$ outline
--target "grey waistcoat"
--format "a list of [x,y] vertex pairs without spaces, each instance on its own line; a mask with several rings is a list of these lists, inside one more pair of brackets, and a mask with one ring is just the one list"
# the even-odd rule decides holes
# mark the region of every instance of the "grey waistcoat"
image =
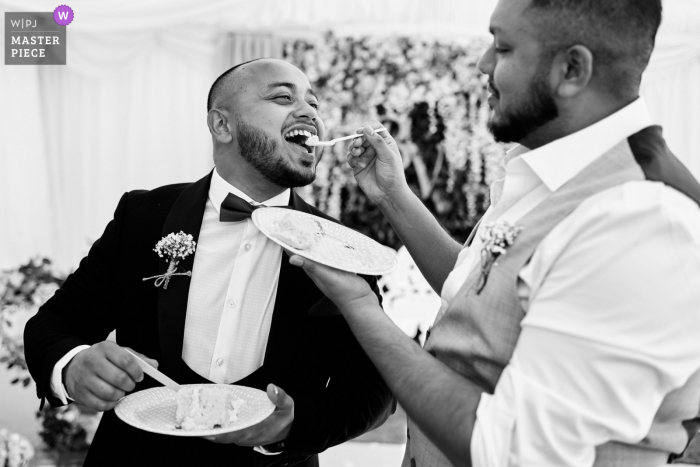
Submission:
[[[476,289],[480,273],[480,267],[474,268],[448,308],[437,316],[424,348],[438,359],[489,393],[493,393],[502,371],[510,360],[520,332],[520,323],[525,314],[518,300],[517,289],[518,275],[545,236],[587,198],[606,189],[632,181],[657,178],[645,173],[631,151],[632,139],[624,140],[584,169],[576,176],[552,194],[516,223],[524,228],[506,254],[499,257],[496,266],[492,268],[485,286],[477,296]],[[667,395],[658,411],[650,431],[640,443],[633,445],[611,442],[597,447],[594,467],[658,467],[666,463],[670,453],[680,453],[687,446],[689,435],[681,422],[698,417],[700,410],[700,370],[684,386]],[[446,467],[452,465],[409,418],[409,437],[402,467]],[[692,177],[688,184],[695,200],[699,191]],[[656,127],[649,128],[655,131],[661,131]]]

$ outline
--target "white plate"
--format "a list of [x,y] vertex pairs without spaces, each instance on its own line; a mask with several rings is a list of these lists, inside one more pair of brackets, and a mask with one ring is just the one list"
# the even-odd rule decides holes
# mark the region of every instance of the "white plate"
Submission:
[[[177,393],[165,387],[159,387],[148,389],[131,394],[121,399],[115,408],[115,414],[125,422],[137,428],[150,432],[168,435],[188,437],[211,436],[240,430],[256,424],[268,417],[273,412],[275,407],[264,391],[242,386],[219,384],[214,385],[230,390],[236,399],[242,399],[246,402],[238,410],[238,420],[227,427],[208,430],[187,431],[176,428]],[[210,384],[180,385],[187,387],[213,386]]]
[[[268,207],[256,209],[252,214],[252,220],[261,232],[276,243],[298,255],[328,266],[354,273],[369,275],[384,275],[393,271],[399,264],[393,251],[368,237],[360,233],[341,225],[313,215],[289,209]],[[321,224],[324,234],[318,244],[307,250],[298,250],[272,235],[276,227],[276,222],[283,217],[289,215],[315,219]]]

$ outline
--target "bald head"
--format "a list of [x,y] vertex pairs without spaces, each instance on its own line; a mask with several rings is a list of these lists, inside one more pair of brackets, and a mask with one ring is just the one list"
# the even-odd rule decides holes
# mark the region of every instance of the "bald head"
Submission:
[[234,66],[226,71],[218,77],[212,85],[208,94],[207,107],[207,111],[209,111],[213,108],[221,106],[224,97],[231,94],[235,85],[235,81],[242,68],[249,64],[264,59],[254,59]]
[[256,80],[262,74],[269,72],[273,69],[278,68],[287,68],[303,74],[300,70],[293,65],[283,60],[268,58],[258,58],[237,65],[231,68],[219,76],[215,81],[211,87],[208,95],[207,106],[207,112],[214,108],[228,108],[231,103],[231,100],[238,91],[246,86],[252,80]]

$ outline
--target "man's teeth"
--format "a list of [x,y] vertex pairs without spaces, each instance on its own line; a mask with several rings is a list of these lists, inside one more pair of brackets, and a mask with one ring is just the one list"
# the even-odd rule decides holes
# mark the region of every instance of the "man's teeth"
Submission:
[[305,130],[293,130],[285,134],[285,138],[289,138],[300,135],[305,136],[308,138],[312,137],[314,135],[310,132]]

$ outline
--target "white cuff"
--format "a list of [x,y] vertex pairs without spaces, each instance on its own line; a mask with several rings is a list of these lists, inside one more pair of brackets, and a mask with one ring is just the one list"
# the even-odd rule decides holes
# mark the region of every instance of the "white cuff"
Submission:
[[272,456],[281,454],[283,452],[273,452],[267,451],[264,447],[260,446],[257,446],[253,448],[253,450],[260,453],[264,455]]
[[52,374],[50,382],[51,389],[54,396],[61,400],[64,405],[68,403],[68,399],[72,401],[74,400],[69,396],[62,380],[62,369],[71,361],[73,357],[81,351],[91,347],[87,345],[82,345],[77,347],[76,347],[64,355],[55,365]]

